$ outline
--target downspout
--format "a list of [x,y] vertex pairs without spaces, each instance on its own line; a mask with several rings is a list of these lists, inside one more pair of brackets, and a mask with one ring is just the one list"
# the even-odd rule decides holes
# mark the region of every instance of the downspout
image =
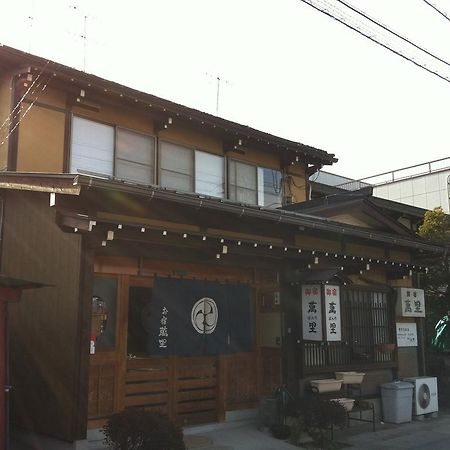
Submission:
[[[419,343],[418,352],[418,368],[419,376],[425,376],[427,371],[426,370],[426,356],[425,349],[426,345],[425,330],[425,318],[418,318],[418,345]],[[421,287],[420,273],[417,273],[415,279],[416,277],[415,283],[414,283],[419,290]]]
[[305,175],[305,181],[306,189],[308,193],[308,196],[307,201],[311,200],[312,196],[312,186],[310,181],[310,177],[315,173],[319,173],[321,169],[324,166],[321,164],[317,165],[314,165],[309,168],[306,168]]

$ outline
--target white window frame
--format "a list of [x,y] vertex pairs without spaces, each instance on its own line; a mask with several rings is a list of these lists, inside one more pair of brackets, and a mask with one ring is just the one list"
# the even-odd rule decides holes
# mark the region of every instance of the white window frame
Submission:
[[[168,139],[158,139],[158,185],[162,186],[161,179],[162,181],[162,171],[163,169],[161,165],[163,148],[162,150],[162,144],[165,143],[173,145],[190,151],[192,160],[192,173],[190,174],[192,182],[191,184],[192,190],[184,192],[195,193],[201,195],[205,195],[209,197],[218,198],[226,198],[226,169],[225,156],[203,150],[196,147],[187,145],[179,142]],[[198,153],[214,156],[222,159],[223,169],[222,173],[223,177],[223,192],[222,196],[216,196],[202,192],[198,192],[197,163],[197,157]],[[172,187],[165,186],[169,189]]]
[[[115,126],[115,134],[114,157],[114,176],[117,177],[117,160],[119,159],[133,163],[142,165],[147,166],[146,164],[142,164],[137,162],[122,158],[118,158],[118,140],[117,135],[120,130],[142,136],[146,138],[150,138],[153,142],[153,160],[151,168],[152,169],[151,174],[152,181],[149,185],[156,185],[157,179],[157,156],[156,158],[157,150],[157,138],[152,135],[126,127],[120,126]],[[136,182],[132,180],[128,180],[131,182]],[[123,179],[126,181],[129,179]]]
[[[230,199],[230,185],[229,166],[231,162],[242,164],[254,167],[256,170],[256,183],[255,190],[256,188],[257,206],[266,206],[264,203],[264,170],[272,170],[276,172],[280,173],[282,179],[282,171],[280,170],[268,167],[260,166],[252,162],[247,161],[233,158],[229,158],[227,167],[228,171],[227,183],[228,193],[227,198]],[[282,188],[280,185],[280,204],[274,205],[270,205],[267,207],[272,207],[281,206],[282,202]]]
[[[95,119],[81,115],[76,114],[72,114],[71,121],[71,142],[69,154],[69,159],[68,163],[70,172],[72,166],[73,148],[73,143],[74,135],[73,131],[74,123],[74,119],[80,119],[92,122],[93,123],[113,128],[112,168],[112,175],[87,170],[87,169],[77,173],[85,173],[100,177],[117,178],[117,138],[118,130],[122,130],[149,138],[153,140],[154,149],[153,154],[153,164],[151,177],[153,178],[153,186],[157,181],[157,138],[153,135],[140,131]],[[128,179],[123,179],[132,183],[136,183],[138,182]]]
[[[225,187],[226,185],[225,180],[226,176],[225,163],[225,157],[214,153],[208,152],[202,150],[196,149],[194,151],[194,178],[195,192],[201,195],[205,195],[210,197],[219,198],[225,198],[226,193],[225,192]],[[222,195],[214,195],[210,193],[199,192],[198,188],[199,180],[197,174],[198,163],[197,159],[199,154],[207,155],[212,157],[221,158],[222,162],[222,173],[221,171],[222,179]]]

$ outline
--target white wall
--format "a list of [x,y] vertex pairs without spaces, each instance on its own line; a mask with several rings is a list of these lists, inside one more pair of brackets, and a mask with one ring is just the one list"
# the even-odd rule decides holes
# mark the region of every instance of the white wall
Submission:
[[442,171],[384,184],[378,186],[374,186],[373,196],[384,198],[427,209],[431,209],[441,206],[446,213],[449,213],[449,198],[448,181],[450,174],[450,169]]

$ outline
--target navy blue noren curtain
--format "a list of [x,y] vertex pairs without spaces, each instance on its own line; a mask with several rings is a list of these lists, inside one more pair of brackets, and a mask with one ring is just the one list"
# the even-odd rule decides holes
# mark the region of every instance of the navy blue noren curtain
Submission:
[[[247,352],[252,350],[254,330],[253,323],[253,313],[250,298],[250,290],[248,286],[233,284],[223,284],[194,280],[186,280],[166,278],[156,278],[154,284],[149,327],[151,331],[148,336],[147,347],[147,353],[151,355],[178,355],[182,356],[213,355],[222,353]],[[191,318],[194,305],[204,298],[213,300],[202,301],[196,310],[197,325],[202,326],[204,316],[207,324],[199,332],[193,324]],[[214,330],[208,334],[204,332],[216,316],[217,320]]]

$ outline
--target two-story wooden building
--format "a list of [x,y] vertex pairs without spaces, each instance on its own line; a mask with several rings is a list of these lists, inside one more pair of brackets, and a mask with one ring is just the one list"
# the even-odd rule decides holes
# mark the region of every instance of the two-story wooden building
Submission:
[[[181,424],[224,421],[256,407],[258,400],[284,381],[295,394],[301,394],[305,380],[345,368],[367,371],[367,392],[375,392],[379,382],[417,373],[419,353],[415,347],[383,354],[380,344],[395,342],[393,286],[409,286],[428,260],[440,255],[441,248],[422,241],[391,217],[357,215],[332,219],[279,208],[308,200],[310,174],[336,161],[333,154],[216,117],[7,47],[0,47],[0,161],[1,227],[1,273],[37,281],[49,286],[24,295],[24,301],[11,308],[11,406],[13,422],[20,428],[66,441],[68,448],[83,445],[88,428],[98,428],[112,412],[134,405],[162,411]],[[321,340],[305,339],[304,326],[317,331],[302,315],[302,296],[319,288],[325,297],[327,283],[340,291],[340,340],[326,339],[324,323]]]

